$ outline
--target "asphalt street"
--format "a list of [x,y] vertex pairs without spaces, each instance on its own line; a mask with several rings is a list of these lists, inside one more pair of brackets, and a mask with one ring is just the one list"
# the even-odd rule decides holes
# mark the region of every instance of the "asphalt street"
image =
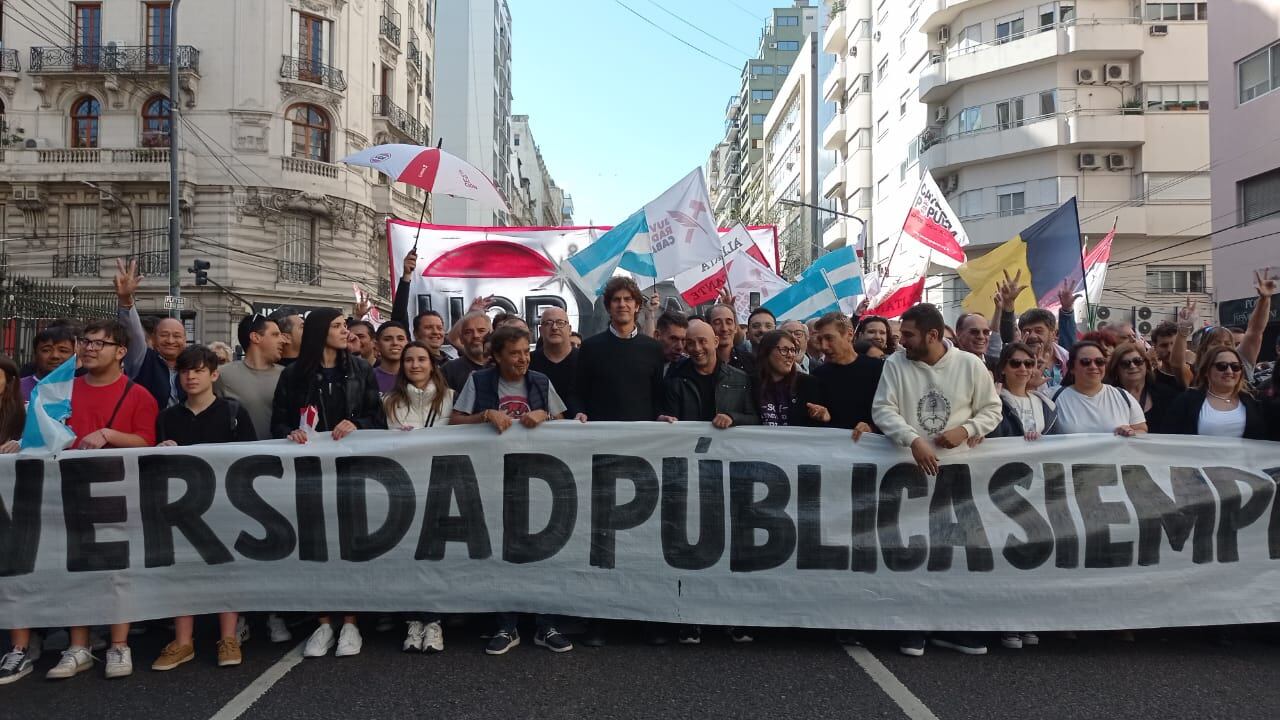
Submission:
[[[842,646],[830,633],[806,631],[761,631],[753,644],[733,644],[722,632],[706,632],[700,646],[651,647],[631,628],[615,628],[610,647],[582,648],[560,655],[532,646],[531,637],[504,657],[483,654],[482,623],[446,628],[446,653],[432,656],[401,653],[402,626],[383,634],[367,628],[361,656],[301,660],[297,642],[274,646],[265,640],[265,628],[245,646],[245,664],[232,670],[216,668],[209,625],[198,628],[198,659],[166,674],[148,669],[167,637],[162,624],[132,639],[136,671],[130,679],[103,680],[100,666],[67,682],[45,681],[42,676],[58,654],[46,653],[34,674],[0,690],[0,708],[5,718],[167,717],[182,718],[330,718],[441,717],[745,718],[749,717],[965,719],[1086,718],[1274,718],[1280,715],[1280,651],[1260,629],[1240,629],[1229,643],[1206,631],[1147,631],[1131,642],[1110,634],[1091,634],[1074,641],[1048,634],[1037,647],[1014,651],[994,645],[986,656],[966,656],[931,646],[923,658],[900,656],[891,635],[866,635],[859,646]],[[298,642],[310,627],[295,628]]]

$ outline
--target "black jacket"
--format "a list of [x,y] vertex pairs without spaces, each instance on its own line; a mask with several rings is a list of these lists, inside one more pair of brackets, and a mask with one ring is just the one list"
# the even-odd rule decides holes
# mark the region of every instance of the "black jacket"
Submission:
[[[1019,410],[1011,404],[1009,400],[1002,395],[1002,419],[999,425],[985,437],[991,438],[1002,437],[1022,437],[1026,434]],[[1056,423],[1057,419],[1056,410],[1042,397],[1032,392],[1030,397],[1040,402],[1046,428],[1039,433],[1043,435],[1057,434]]]
[[[1200,413],[1207,398],[1207,392],[1202,389],[1191,389],[1182,393],[1175,399],[1166,412],[1163,424],[1163,432],[1171,434],[1200,435],[1198,426]],[[1268,429],[1262,406],[1252,396],[1243,393],[1238,396],[1245,411],[1244,439],[1264,440],[1269,439]]]
[[300,366],[295,363],[284,369],[277,383],[272,405],[271,437],[283,438],[299,427],[300,411],[311,404],[321,408],[321,416],[318,420],[317,430],[331,430],[345,418],[361,429],[382,429],[387,426],[376,380],[371,366],[362,359],[344,352],[340,356],[339,365],[344,368],[344,392],[346,411],[343,418],[327,417],[319,394],[322,378],[318,371],[312,378],[301,377]]
[[[796,372],[796,381],[789,394],[787,400],[789,404],[787,425],[794,427],[827,427],[828,423],[822,423],[810,417],[807,407],[808,404],[822,405],[824,401],[820,381],[811,375],[801,372]],[[758,408],[766,398],[761,397],[763,390],[756,386],[754,393]]]
[[[736,368],[718,363],[714,406],[717,414],[725,414],[731,417],[734,425],[759,425],[759,418],[750,380],[746,374]],[[664,381],[662,413],[683,420],[696,420],[701,419],[702,399],[694,378],[696,371],[692,360],[685,358],[670,368]]]

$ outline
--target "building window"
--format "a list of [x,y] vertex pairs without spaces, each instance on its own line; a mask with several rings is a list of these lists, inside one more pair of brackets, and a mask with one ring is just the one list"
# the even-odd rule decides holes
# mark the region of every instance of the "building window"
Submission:
[[775,74],[775,65],[751,65],[751,73],[758,75],[771,75]]
[[1242,223],[1247,224],[1265,219],[1280,219],[1280,168],[1240,181],[1238,185],[1241,208],[1240,214]]
[[907,49],[907,40],[909,34],[905,33],[900,36],[899,43],[899,57],[905,56]]
[[1237,63],[1238,95],[1240,105],[1280,88],[1280,41],[1244,59]]
[[999,44],[1018,39],[1022,37],[1024,30],[1024,19],[1022,15],[1018,15],[1005,18],[996,22],[995,29],[995,42]]
[[800,19],[798,15],[779,15],[777,18],[777,27],[795,27],[800,25]]
[[996,188],[998,217],[1005,217],[1024,214],[1025,210],[1025,194],[1021,185]]
[[1151,111],[1172,111],[1209,110],[1208,83],[1145,83],[1141,89],[1146,99],[1146,110]]
[[881,138],[888,132],[888,125],[887,123],[888,113],[887,111],[877,119],[876,128],[877,139]]
[[901,95],[899,105],[899,116],[904,117],[907,111],[908,103],[911,90],[907,90]]
[[969,190],[959,194],[957,212],[961,218],[969,218],[979,216],[981,213],[982,190]]
[[76,148],[94,148],[98,147],[100,104],[96,98],[86,96],[81,98],[74,103],[71,110],[72,132],[72,146]]
[[1205,271],[1203,266],[1173,267],[1149,267],[1145,270],[1147,293],[1203,293],[1205,289]]
[[791,41],[778,41],[776,49],[780,51],[799,51],[799,41],[789,40]]
[[325,162],[330,162],[330,145],[331,127],[327,114],[315,105],[303,104],[292,107],[288,114],[292,124],[292,156]]
[[75,64],[78,68],[85,69],[97,68],[101,62],[102,7],[100,3],[77,3],[72,6],[75,20]]
[[766,116],[763,114],[751,114],[750,121],[752,125],[763,125]]
[[168,98],[161,96],[154,96],[144,104],[142,114],[142,129],[141,146],[146,147],[169,147],[170,111],[170,104]]
[[95,204],[68,205],[68,233],[65,246],[66,256],[63,276],[97,276],[99,268],[98,245],[98,231],[99,207]]
[[876,84],[882,83],[885,78],[889,61],[888,57],[886,56],[879,61],[876,71]]
[[851,99],[861,93],[870,91],[871,79],[869,74],[861,74],[856,76],[852,85],[852,91],[849,97]]
[[855,148],[868,148],[871,146],[870,131],[866,128],[856,130],[853,140],[849,144]]
[[1190,3],[1186,2],[1146,3],[1144,17],[1147,21],[1167,22],[1172,21],[1184,21],[1207,20],[1207,2]]
[[973,24],[963,27],[960,33],[957,44],[957,49],[960,53],[976,51],[982,44],[982,28],[981,24]]
[[900,163],[899,170],[899,184],[904,183],[906,179],[908,166],[908,162],[905,160]]
[[975,132],[980,128],[981,122],[981,108],[977,106],[962,109],[958,117],[958,125],[959,133],[963,134]]
[[329,60],[328,42],[331,35],[331,23],[319,17],[295,12],[296,22],[295,27],[296,37],[295,41],[296,55],[300,61],[300,79],[312,82],[320,82],[321,68],[315,66],[327,65]]
[[1024,116],[1024,103],[1022,98],[1017,98],[1007,101],[996,103],[996,113],[998,125],[1000,130],[1004,130],[1019,127],[1023,124]]
[[775,95],[773,90],[768,89],[751,90],[751,99],[753,102],[762,101],[769,101],[773,100]]
[[776,74],[785,75],[789,73],[790,67],[789,65],[776,65]]
[[888,188],[888,180],[889,176],[886,174],[877,181],[876,188],[876,198],[879,200],[885,200]]
[[170,31],[170,19],[171,5],[167,2],[147,2],[145,6],[145,35],[147,47],[147,62],[150,67],[167,66],[169,62],[168,54],[172,45]]
[[320,269],[316,262],[316,253],[318,244],[319,220],[311,217],[293,217],[290,225],[286,226],[288,234],[287,241],[281,248],[281,254],[278,263],[278,280],[300,284],[320,285],[319,275]]
[[859,209],[869,208],[872,206],[871,187],[862,187],[855,193],[855,197],[850,204]]
[[1042,118],[1056,114],[1056,90],[1044,91],[1039,93],[1039,114]]

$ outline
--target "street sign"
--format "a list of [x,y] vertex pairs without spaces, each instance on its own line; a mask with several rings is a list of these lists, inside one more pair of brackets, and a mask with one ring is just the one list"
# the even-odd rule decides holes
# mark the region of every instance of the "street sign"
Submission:
[[167,295],[164,299],[164,308],[167,309],[175,309],[173,308],[181,309],[185,307],[185,297]]

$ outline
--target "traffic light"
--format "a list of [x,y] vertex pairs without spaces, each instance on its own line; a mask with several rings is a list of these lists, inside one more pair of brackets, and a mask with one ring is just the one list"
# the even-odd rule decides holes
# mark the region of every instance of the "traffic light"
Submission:
[[210,262],[205,260],[195,259],[192,265],[187,271],[195,275],[195,285],[200,286],[208,285],[209,281],[207,272],[211,267]]

